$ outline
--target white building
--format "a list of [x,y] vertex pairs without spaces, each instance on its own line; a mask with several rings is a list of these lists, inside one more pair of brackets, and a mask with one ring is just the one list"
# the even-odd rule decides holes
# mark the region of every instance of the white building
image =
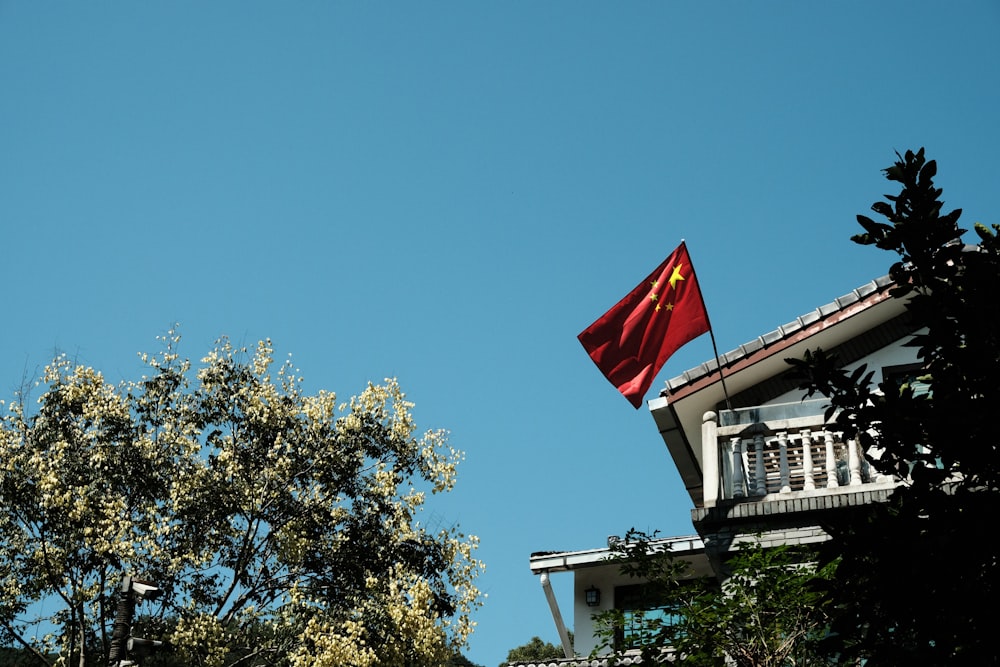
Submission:
[[[694,535],[664,539],[662,544],[692,564],[692,576],[715,576],[724,555],[743,540],[762,540],[764,545],[815,543],[829,538],[820,526],[827,521],[848,517],[852,507],[886,499],[895,481],[874,474],[853,441],[846,441],[824,423],[825,398],[806,400],[785,359],[803,357],[806,350],[820,349],[835,353],[848,370],[866,363],[876,384],[887,378],[911,378],[917,366],[916,349],[902,346],[913,332],[902,301],[889,296],[890,280],[886,277],[872,282],[722,356],[723,380],[714,359],[667,382],[660,396],[648,402],[648,410],[691,498]],[[628,609],[636,581],[621,574],[618,565],[607,562],[611,550],[606,546],[585,551],[536,553],[530,557],[530,569],[539,577],[568,658],[543,665],[633,664],[638,658],[624,653],[615,660],[585,661],[596,645],[592,614],[612,608]],[[573,575],[573,601],[555,599],[548,579],[566,572]],[[569,645],[567,628],[574,632],[575,646]]]

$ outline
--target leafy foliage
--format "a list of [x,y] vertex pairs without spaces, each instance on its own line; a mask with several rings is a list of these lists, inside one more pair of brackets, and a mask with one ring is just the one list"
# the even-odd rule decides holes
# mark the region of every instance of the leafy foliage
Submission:
[[445,663],[445,667],[484,667],[475,663],[474,663],[463,655],[457,652]]
[[[996,313],[1000,289],[1000,227],[975,224],[978,245],[964,245],[958,224],[961,209],[942,214],[941,189],[935,187],[936,163],[925,159],[923,149],[903,154],[885,173],[888,180],[901,184],[901,191],[871,206],[886,222],[858,215],[863,231],[852,240],[898,254],[890,269],[893,296],[907,299],[907,310],[919,329],[908,344],[915,347],[922,367],[915,377],[899,386],[887,381],[873,389],[870,374],[863,367],[851,375],[840,369],[836,357],[818,349],[801,360],[789,360],[803,377],[803,388],[830,398],[830,416],[848,437],[857,437],[874,468],[905,481],[885,504],[872,506],[848,523],[830,524],[832,554],[844,558],[831,592],[839,609],[831,644],[848,655],[867,656],[867,665],[973,665],[998,664],[991,634],[996,615],[982,612],[996,605],[998,565],[997,553],[981,533],[1000,512],[1000,436],[990,417],[1000,398],[1000,320]],[[927,391],[916,391],[918,381]]]
[[[551,643],[545,642],[539,637],[535,636],[527,643],[509,650],[506,661],[499,667],[516,662],[527,662],[539,660],[554,659],[559,659],[564,658],[564,653],[562,647]],[[572,635],[570,638],[572,642]]]
[[171,331],[160,354],[142,357],[150,372],[140,380],[111,386],[98,371],[60,357],[45,369],[36,410],[30,412],[21,393],[0,422],[0,643],[32,653],[35,665],[107,663],[116,591],[124,573],[155,581],[166,593],[136,620],[137,635],[169,640],[181,664],[210,667],[229,665],[343,666],[444,664],[464,643],[474,627],[469,615],[482,601],[473,581],[483,566],[472,556],[478,541],[451,528],[432,530],[417,521],[427,493],[450,491],[460,457],[440,430],[417,435],[409,403],[395,380],[372,386],[340,406],[331,392],[307,395],[290,361],[275,368],[271,343],[263,340],[251,354],[222,340],[196,370],[176,353],[179,337]]
[[[740,667],[765,667],[823,665],[834,664],[819,653],[818,646],[829,628],[826,604],[815,583],[828,577],[834,566],[818,567],[809,552],[788,546],[764,548],[754,543],[743,543],[726,564],[727,578],[721,585],[713,578],[692,578],[689,564],[657,546],[653,536],[633,530],[612,547],[614,559],[621,563],[623,573],[645,584],[649,599],[658,601],[669,613],[640,613],[629,621],[641,625],[643,640],[640,649],[645,662],[653,662],[668,648],[683,657],[683,664],[692,666],[730,664]],[[615,649],[627,622],[623,610],[604,611],[597,615],[602,641],[597,650]]]

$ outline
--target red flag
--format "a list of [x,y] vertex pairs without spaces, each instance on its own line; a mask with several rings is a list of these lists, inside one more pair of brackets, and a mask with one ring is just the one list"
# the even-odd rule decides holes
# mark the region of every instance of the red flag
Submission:
[[578,338],[594,362],[611,383],[638,409],[656,374],[668,358],[685,343],[710,330],[708,316],[684,242],[654,271],[622,300],[580,334]]

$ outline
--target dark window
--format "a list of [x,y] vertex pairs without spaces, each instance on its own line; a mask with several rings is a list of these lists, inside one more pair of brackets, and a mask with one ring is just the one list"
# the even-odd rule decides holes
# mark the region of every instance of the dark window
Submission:
[[665,626],[671,626],[677,623],[680,619],[676,606],[668,603],[654,588],[644,585],[629,585],[615,587],[615,607],[623,612],[624,623],[616,638],[616,649],[621,650],[635,649],[652,642],[659,631]]

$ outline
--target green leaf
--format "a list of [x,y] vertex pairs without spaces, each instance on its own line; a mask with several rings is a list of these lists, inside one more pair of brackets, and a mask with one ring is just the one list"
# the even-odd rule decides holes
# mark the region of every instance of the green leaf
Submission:
[[996,238],[994,234],[984,225],[978,222],[974,223],[974,229],[978,236],[985,242],[993,242]]
[[874,243],[881,243],[892,231],[892,227],[883,223],[877,222],[863,215],[858,214],[857,219],[858,223],[866,230],[867,235],[861,235],[852,238],[857,239],[856,242],[866,245]]
[[888,218],[892,217],[894,212],[891,206],[885,202],[879,201],[873,203],[871,207],[873,211]]
[[922,186],[929,186],[937,172],[936,160],[929,160],[923,167],[920,172],[919,179],[919,184]]
[[904,172],[903,167],[897,164],[885,169],[884,172],[888,180],[899,181],[904,181]]

